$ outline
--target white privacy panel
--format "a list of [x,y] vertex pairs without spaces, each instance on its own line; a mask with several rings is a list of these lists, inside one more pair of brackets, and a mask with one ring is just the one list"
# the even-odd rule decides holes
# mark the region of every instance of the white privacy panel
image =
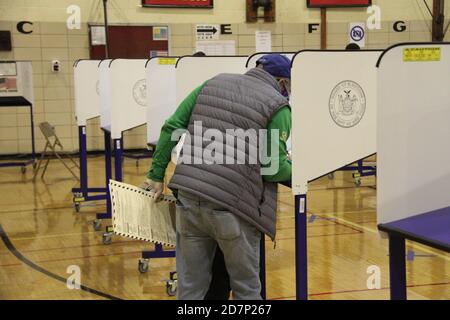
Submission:
[[146,59],[116,59],[111,61],[109,68],[109,73],[111,117],[111,135],[112,139],[120,139],[124,131],[137,127],[146,123],[147,99],[146,74],[145,69]]
[[378,75],[377,175],[378,223],[385,223],[450,206],[450,150],[449,146],[450,134],[450,43],[444,44],[404,44],[388,49],[380,60]]
[[111,132],[111,104],[110,71],[109,65],[112,60],[107,58],[106,60],[102,60],[99,64],[99,80],[100,102],[100,124],[101,128],[107,131]]
[[304,51],[299,53],[294,57],[292,70],[292,93],[290,102],[293,116],[292,135],[293,179],[292,185],[294,194],[305,194],[307,190],[307,183],[355,161],[376,153],[376,63],[381,52],[377,51]]
[[149,60],[146,67],[147,87],[147,143],[154,144],[159,140],[160,131],[166,119],[175,112],[177,107],[176,100],[176,72],[175,65],[178,59],[179,58],[165,57],[163,58],[154,58]]
[[100,95],[99,72],[99,60],[81,60],[76,62],[73,68],[74,74],[74,96],[75,112],[78,126],[85,126],[87,120],[100,116]]
[[246,71],[246,66],[247,57],[239,56],[230,56],[224,57],[212,56],[210,57],[183,57],[179,59],[176,67],[177,105],[183,101],[193,90],[208,80],[221,73],[231,73],[244,74]]
[[18,97],[23,97],[33,104],[34,103],[33,84],[33,80],[32,63],[29,61],[0,61],[0,97],[9,97],[13,96]]
[[263,56],[269,54],[280,54],[285,56],[291,60],[294,57],[295,53],[291,52],[262,52],[260,53],[256,53],[249,57],[246,64],[247,69],[251,69],[255,67],[256,67],[256,63],[258,59],[259,59]]

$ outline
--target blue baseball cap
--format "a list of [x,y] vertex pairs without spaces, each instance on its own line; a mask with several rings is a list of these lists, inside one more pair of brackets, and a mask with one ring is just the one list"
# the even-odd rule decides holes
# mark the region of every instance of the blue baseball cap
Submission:
[[265,71],[266,71],[276,78],[284,78],[291,79],[291,63],[290,59],[283,55],[279,54],[267,54],[256,61],[256,66],[262,65]]

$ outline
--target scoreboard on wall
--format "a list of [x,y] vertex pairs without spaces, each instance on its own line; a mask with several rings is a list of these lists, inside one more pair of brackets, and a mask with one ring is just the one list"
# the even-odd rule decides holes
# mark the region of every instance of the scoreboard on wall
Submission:
[[372,0],[307,0],[307,6],[310,8],[316,8],[337,7],[366,7],[371,6]]
[[142,0],[142,5],[145,7],[158,7],[179,8],[213,8],[213,1],[215,0]]

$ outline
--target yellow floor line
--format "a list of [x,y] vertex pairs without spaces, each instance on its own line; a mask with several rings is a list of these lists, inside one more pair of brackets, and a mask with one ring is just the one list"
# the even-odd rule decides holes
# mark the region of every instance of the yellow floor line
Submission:
[[[364,230],[365,231],[375,234],[379,234],[378,230],[355,223],[352,222],[344,218],[337,217],[336,215],[330,214],[321,214],[336,219],[336,221],[345,223],[353,227],[359,228]],[[428,247],[418,243],[411,241],[409,243],[411,247],[419,249],[425,252],[442,258],[447,261],[450,261],[450,257],[449,255],[445,253],[441,253],[437,251],[429,249]]]

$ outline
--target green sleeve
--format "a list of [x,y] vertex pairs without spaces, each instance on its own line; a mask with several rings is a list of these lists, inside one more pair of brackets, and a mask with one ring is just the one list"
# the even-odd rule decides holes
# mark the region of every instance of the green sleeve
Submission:
[[[286,143],[291,133],[291,129],[292,123],[290,106],[285,106],[278,110],[275,114],[268,126],[267,145],[267,155],[271,161],[265,167],[278,165],[278,172],[273,175],[267,175],[263,176],[264,180],[270,182],[282,182],[291,180],[292,170],[291,162],[288,158],[288,152]],[[273,139],[277,139],[279,152],[278,157],[272,158],[271,145]],[[277,136],[273,136],[271,130],[273,129],[277,129],[279,134]]]
[[171,160],[172,149],[177,145],[178,141],[172,141],[171,137],[173,132],[178,129],[186,129],[188,126],[190,118],[198,96],[203,88],[205,83],[196,89],[181,103],[174,114],[166,121],[161,130],[160,137],[153,156],[152,166],[147,175],[148,178],[154,181],[163,182],[165,175],[166,168]]

